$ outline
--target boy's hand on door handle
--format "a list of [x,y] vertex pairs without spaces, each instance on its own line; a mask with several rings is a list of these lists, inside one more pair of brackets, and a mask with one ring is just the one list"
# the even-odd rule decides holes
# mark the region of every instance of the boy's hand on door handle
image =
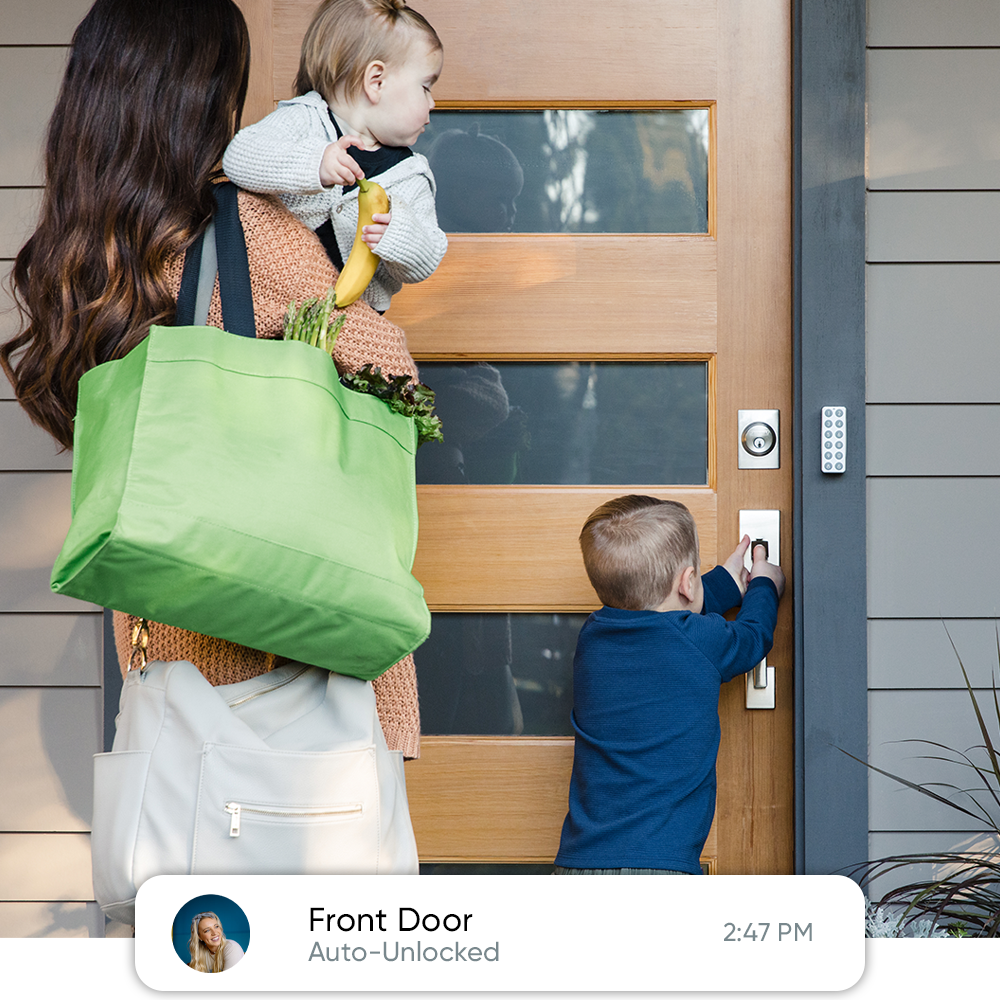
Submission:
[[[751,580],[760,577],[766,577],[774,583],[780,598],[783,594],[785,587],[785,577],[780,567],[767,561],[766,548],[762,545],[756,545],[752,553],[753,562],[749,576]],[[749,538],[745,535],[745,540],[749,543]]]
[[741,596],[745,595],[750,576],[745,566],[745,555],[750,542],[750,535],[744,535],[734,552],[724,561],[723,566],[733,578],[740,590]]

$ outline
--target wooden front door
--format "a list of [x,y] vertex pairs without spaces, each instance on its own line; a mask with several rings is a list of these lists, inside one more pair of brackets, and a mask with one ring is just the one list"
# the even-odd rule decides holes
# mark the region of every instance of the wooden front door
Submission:
[[[400,292],[387,315],[403,327],[428,383],[480,361],[505,380],[539,365],[541,385],[576,382],[581,407],[601,410],[589,389],[679,364],[704,381],[704,413],[689,426],[665,428],[656,405],[645,408],[612,448],[623,455],[669,434],[672,454],[703,438],[703,473],[621,480],[593,462],[582,472],[520,478],[516,462],[500,476],[429,477],[418,487],[421,530],[415,569],[436,619],[461,635],[475,630],[475,644],[452,643],[458,656],[487,658],[526,617],[583,615],[599,604],[585,575],[576,540],[586,514],[608,498],[635,491],[680,500],[692,509],[699,527],[703,569],[713,566],[737,545],[740,509],[782,510],[782,561],[787,575],[791,564],[791,6],[788,0],[660,0],[625,6],[592,0],[414,0],[444,41],[445,59],[430,132],[494,133],[498,115],[517,115],[544,138],[539,148],[553,162],[566,152],[557,135],[599,127],[575,113],[596,114],[597,123],[632,118],[608,145],[619,146],[626,165],[598,174],[595,138],[585,161],[543,180],[526,159],[515,203],[523,224],[453,224],[447,257],[431,279]],[[475,731],[433,731],[424,736],[422,758],[406,765],[410,802],[422,861],[509,863],[552,862],[565,812],[573,745],[567,722],[556,736],[520,723]],[[702,861],[719,874],[793,872],[791,579],[769,662],[776,666],[776,709],[748,711],[741,679],[723,687],[717,815]],[[243,1],[253,33],[254,65],[248,121],[267,113],[273,100],[289,96],[302,35],[314,4],[297,0]],[[780,470],[738,470],[738,409],[781,410]],[[676,128],[661,112],[692,112],[705,141],[705,171],[681,170],[662,130]],[[683,224],[656,223],[660,193],[704,187],[704,199]],[[533,687],[508,653],[515,702]],[[528,208],[528,196],[552,201],[561,221],[548,228],[545,211]],[[446,196],[443,159],[437,168],[440,212]],[[614,195],[623,212],[603,211]],[[481,164],[458,169],[482,178]],[[532,409],[510,396],[510,410]]]

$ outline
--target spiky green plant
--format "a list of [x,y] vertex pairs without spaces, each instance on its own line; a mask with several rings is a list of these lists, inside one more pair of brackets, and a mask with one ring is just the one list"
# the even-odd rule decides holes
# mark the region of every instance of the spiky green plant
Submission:
[[[941,877],[919,880],[898,887],[883,895],[881,906],[900,912],[900,927],[906,927],[931,917],[934,927],[944,927],[953,937],[1000,937],[1000,852],[994,849],[986,852],[962,853],[952,852],[896,855],[866,862],[849,872],[865,889],[878,877],[919,864],[945,867],[948,872]],[[916,783],[847,754],[877,772],[975,820],[981,832],[1000,837],[1000,762],[997,748],[953,639],[945,624],[945,629],[960,666],[983,742],[963,752],[935,741],[916,739],[903,741],[935,748],[942,752],[921,755],[920,759],[944,761],[974,775],[978,782],[969,787],[943,782]],[[1000,702],[995,675],[991,675],[994,712],[1000,729]],[[997,628],[997,656],[1000,663],[1000,632]],[[940,794],[935,788],[950,790],[948,795]]]

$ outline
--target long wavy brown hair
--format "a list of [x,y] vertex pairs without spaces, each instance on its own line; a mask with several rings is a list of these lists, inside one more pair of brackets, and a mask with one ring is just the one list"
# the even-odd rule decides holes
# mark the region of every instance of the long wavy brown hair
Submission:
[[146,336],[151,323],[172,323],[176,304],[165,279],[167,266],[203,229],[212,215],[211,181],[219,174],[222,153],[238,126],[247,89],[250,53],[247,26],[233,0],[97,0],[74,34],[69,62],[47,134],[45,158],[46,184],[36,230],[17,255],[11,282],[21,319],[20,333],[0,347],[0,363],[32,420],[50,432],[66,448],[71,447],[79,378],[93,366],[125,355]]

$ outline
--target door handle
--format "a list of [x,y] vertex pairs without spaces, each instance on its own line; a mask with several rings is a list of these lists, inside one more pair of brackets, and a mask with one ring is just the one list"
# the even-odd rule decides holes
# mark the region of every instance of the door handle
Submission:
[[[745,565],[748,570],[752,567],[752,554],[754,546],[763,542],[767,550],[769,562],[780,564],[780,510],[740,510],[739,515],[739,538],[748,534],[752,542],[745,556]],[[769,666],[765,657],[746,675],[746,709],[775,709],[775,671],[773,666]]]

